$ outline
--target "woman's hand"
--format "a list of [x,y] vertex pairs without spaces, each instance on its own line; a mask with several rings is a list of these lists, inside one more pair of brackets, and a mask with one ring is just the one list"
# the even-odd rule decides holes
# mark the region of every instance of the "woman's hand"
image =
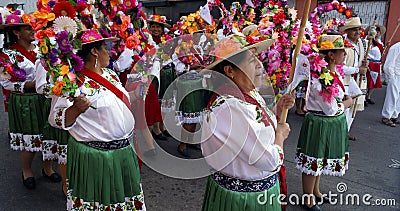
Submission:
[[86,97],[86,95],[82,94],[76,98],[75,97],[74,102],[72,107],[74,107],[74,109],[80,113],[84,113],[91,105],[92,104]]
[[26,81],[24,85],[24,93],[35,93],[36,91],[36,85],[35,81]]
[[349,95],[345,95],[343,99],[343,103],[346,109],[347,108],[348,108],[352,105],[353,101],[352,99]]
[[283,142],[287,139],[290,132],[290,127],[288,123],[279,123],[276,130],[275,141],[274,143],[278,145],[282,148],[283,148]]
[[278,101],[273,110],[279,121],[280,115],[281,117],[282,110],[287,109],[289,109],[293,107],[295,102],[295,96],[293,91],[291,94],[286,94],[281,97]]
[[295,97],[294,92],[290,94],[286,94],[281,97],[278,101],[277,106],[283,109],[289,109],[293,107],[295,102]]
[[72,125],[76,120],[80,114],[84,113],[91,105],[92,104],[85,96],[87,95],[81,94],[72,101],[74,101],[72,106],[67,109],[65,115],[65,126],[68,127]]

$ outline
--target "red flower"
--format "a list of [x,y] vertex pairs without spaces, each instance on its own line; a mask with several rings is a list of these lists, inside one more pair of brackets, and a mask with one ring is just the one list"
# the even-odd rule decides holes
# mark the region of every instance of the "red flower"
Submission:
[[344,12],[346,8],[342,6],[339,6],[338,11],[339,13],[343,13]]
[[51,151],[54,155],[57,151],[57,146],[53,146],[51,149]]
[[82,206],[82,203],[80,202],[80,198],[76,198],[75,202],[73,206],[73,208],[77,208]]
[[106,211],[110,211],[111,210],[110,206],[107,206],[105,210]]
[[119,80],[115,75],[111,75],[111,76],[115,81],[119,82]]
[[117,211],[122,211],[122,208],[121,207],[117,207],[116,210]]
[[311,168],[313,171],[317,171],[318,167],[317,163],[314,161],[313,160],[311,164]]
[[281,11],[277,13],[273,18],[273,20],[275,24],[279,24],[283,23],[283,21],[286,17],[286,16],[283,11]]
[[305,155],[302,160],[302,164],[305,164],[307,161],[307,157]]
[[143,203],[137,200],[134,200],[134,205],[136,209],[137,210],[141,210],[143,205]]
[[323,160],[323,166],[327,166],[328,164],[327,159],[325,157]]
[[335,171],[339,171],[337,172],[341,171],[342,167],[343,166],[339,166],[341,165],[337,162],[335,167]]
[[16,137],[16,138],[15,142],[17,146],[20,146],[20,141],[19,137]]
[[37,137],[36,139],[35,137],[34,142],[35,147],[39,147],[41,143],[39,139]]
[[90,88],[94,88],[99,89],[100,87],[97,83],[91,80],[88,81],[89,85]]
[[71,18],[71,19],[75,19],[76,15],[76,13],[75,9],[71,3],[67,1],[63,1],[65,2],[60,2],[55,5],[53,9],[54,13],[56,16],[57,17],[63,16],[67,16]]

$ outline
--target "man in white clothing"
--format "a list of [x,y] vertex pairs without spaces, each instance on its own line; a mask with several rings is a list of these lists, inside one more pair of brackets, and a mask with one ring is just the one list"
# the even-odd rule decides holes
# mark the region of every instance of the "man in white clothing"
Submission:
[[[366,89],[366,84],[365,75],[367,71],[368,67],[368,61],[364,59],[367,46],[366,41],[360,38],[361,32],[361,27],[366,25],[360,23],[362,22],[359,17],[355,17],[347,20],[345,25],[339,28],[342,32],[343,30],[346,34],[346,39],[354,48],[346,48],[346,56],[344,70],[345,75],[344,79],[344,83],[346,90],[350,96],[355,98],[356,96],[351,96],[349,88],[351,85],[349,84],[357,84],[355,87],[359,89]],[[352,107],[346,110],[346,116],[348,127],[349,132],[354,119],[353,116],[353,111],[354,105]],[[361,111],[364,109],[364,100],[365,96],[362,95],[358,97],[357,103],[356,110]],[[357,83],[353,78],[352,74],[358,74]],[[355,140],[355,137],[349,135],[349,139]],[[362,80],[361,86],[357,87],[359,83],[359,80]],[[355,93],[361,93],[359,90]]]
[[394,127],[399,123],[398,116],[400,112],[400,42],[399,42],[390,47],[386,60],[384,67],[385,76],[387,83],[387,87],[385,99],[382,111],[382,122],[387,125]]

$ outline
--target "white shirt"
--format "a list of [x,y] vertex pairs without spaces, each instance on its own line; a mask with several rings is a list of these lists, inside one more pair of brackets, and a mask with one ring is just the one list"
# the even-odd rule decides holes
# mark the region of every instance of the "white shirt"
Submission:
[[10,80],[3,77],[4,76],[0,77],[0,84],[7,90],[14,91],[23,92],[24,88],[25,82],[30,81],[34,81],[35,79],[35,66],[30,60],[20,53],[16,51],[7,49],[3,49],[3,53],[7,54],[9,57],[11,63],[14,64],[17,55],[23,57],[23,61],[19,62],[18,63],[18,67],[26,71],[26,80],[23,82],[11,82]]
[[[121,99],[120,99],[112,92],[106,88],[96,83],[100,88],[92,88],[93,81],[86,77],[84,77],[85,82],[81,88],[82,93],[87,94],[87,98],[97,109],[90,108],[80,115],[78,117],[74,123],[70,126],[65,126],[65,115],[66,109],[73,105],[74,103],[63,97],[58,98],[49,116],[49,121],[52,126],[68,130],[73,137],[78,141],[82,142],[89,141],[99,141],[108,142],[121,139],[126,138],[133,132],[135,121],[131,112]],[[118,76],[111,70],[104,68],[102,76],[111,82],[120,90],[129,97],[128,92],[124,89],[119,81],[113,80]]]
[[375,46],[371,48],[368,55],[368,59],[378,61],[382,60],[381,59],[381,53],[378,47],[376,46]]
[[393,78],[396,75],[400,75],[400,42],[399,42],[390,47],[385,63],[384,68],[385,75],[387,79]]
[[[275,132],[273,126],[266,126],[256,118],[259,116],[256,110],[256,106],[230,96],[221,96],[217,98],[216,103],[203,121],[202,140],[203,141],[201,145],[203,154],[208,164],[214,169],[232,177],[247,180],[258,180],[266,178],[278,172],[283,162],[283,151],[279,146],[274,144],[275,138]],[[277,124],[276,117],[271,112],[270,116],[276,126]]]
[[[321,90],[322,90],[322,86],[321,82],[317,79],[316,78],[312,78],[309,86],[307,92],[308,97],[306,102],[306,106],[307,110],[312,111],[321,111],[327,116],[335,116],[340,114],[344,112],[345,108],[343,103],[339,103],[334,99],[330,102],[326,102],[320,94]],[[343,99],[345,93],[343,89],[339,86],[339,93],[337,97],[340,99]],[[343,81],[342,76],[338,75],[339,80]]]

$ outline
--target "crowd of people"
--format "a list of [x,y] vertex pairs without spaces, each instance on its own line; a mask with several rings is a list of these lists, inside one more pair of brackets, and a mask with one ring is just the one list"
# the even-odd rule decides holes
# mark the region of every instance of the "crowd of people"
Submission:
[[[101,4],[95,7],[77,2],[73,5],[68,1],[48,1],[38,0],[38,10],[29,15],[12,6],[1,8],[0,30],[4,35],[4,43],[0,57],[0,82],[9,123],[10,148],[22,152],[22,184],[29,189],[35,189],[36,181],[32,171],[32,161],[36,152],[41,152],[43,159],[42,175],[54,183],[62,182],[68,210],[146,210],[140,172],[142,158],[158,156],[154,141],[168,141],[173,135],[165,118],[168,113],[175,112],[175,124],[181,128],[177,151],[183,158],[190,158],[189,146],[201,151],[211,169],[206,186],[202,210],[285,210],[278,200],[261,205],[257,200],[260,194],[275,195],[287,193],[284,163],[284,143],[291,130],[284,113],[296,104],[295,114],[304,116],[294,160],[302,175],[303,193],[308,196],[303,205],[308,210],[321,210],[318,204],[331,202],[319,189],[321,175],[343,176],[348,169],[349,153],[349,140],[356,140],[355,136],[349,134],[356,112],[364,110],[366,106],[374,105],[373,89],[382,88],[381,75],[383,69],[387,87],[381,122],[394,128],[399,123],[400,103],[400,43],[391,46],[382,69],[381,62],[385,48],[380,38],[386,31],[385,26],[375,25],[365,29],[359,17],[350,17],[333,32],[309,31],[305,39],[310,47],[304,48],[298,56],[295,73],[301,71],[308,74],[299,84],[289,86],[284,79],[278,80],[276,73],[266,73],[279,51],[272,51],[281,40],[267,30],[270,25],[253,17],[243,22],[222,18],[208,21],[197,12],[184,17],[171,27],[165,16],[154,14],[148,17],[139,9],[132,13],[133,2],[122,1],[122,9],[131,17],[114,11],[116,5]],[[262,88],[267,87],[275,100],[273,105],[267,104]],[[198,129],[201,122],[201,144],[194,143],[194,135]],[[53,163],[57,159],[61,173],[53,171]],[[95,8],[105,14],[100,18],[93,12]],[[138,142],[144,142],[146,147],[139,150]],[[273,26],[285,23],[276,21]],[[107,21],[114,23],[107,26]]]

